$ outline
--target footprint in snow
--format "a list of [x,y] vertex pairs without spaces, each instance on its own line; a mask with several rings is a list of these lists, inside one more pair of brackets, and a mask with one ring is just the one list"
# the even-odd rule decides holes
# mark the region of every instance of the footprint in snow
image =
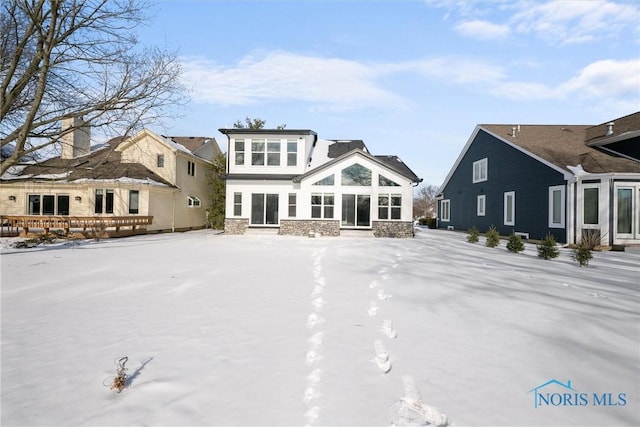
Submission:
[[377,315],[378,309],[377,304],[376,306],[375,302],[370,302],[368,312],[369,316],[373,316],[372,317]]
[[306,366],[310,366],[319,361],[323,359],[323,357],[313,350],[310,350],[307,354],[305,360],[305,364]]
[[307,387],[304,393],[304,395],[303,400],[305,404],[308,404],[313,400],[318,398],[322,395],[311,387]]
[[312,329],[319,324],[324,323],[325,319],[315,313],[313,313],[308,316],[307,327],[308,329]]
[[380,332],[381,332],[388,337],[388,338],[393,339],[397,338],[397,331],[394,329],[392,321],[388,319],[386,319],[383,324],[384,325],[380,328]]
[[369,285],[369,288],[373,289],[374,288],[378,286],[379,286],[378,282],[377,280],[373,280]]
[[373,361],[377,366],[383,373],[388,373],[391,369],[391,363],[389,359],[389,355],[386,350],[381,340],[376,340],[374,343],[375,353],[375,357],[374,355]]
[[380,289],[379,291],[378,289],[377,295],[379,300],[384,301],[392,297],[392,295],[387,293],[382,289]]

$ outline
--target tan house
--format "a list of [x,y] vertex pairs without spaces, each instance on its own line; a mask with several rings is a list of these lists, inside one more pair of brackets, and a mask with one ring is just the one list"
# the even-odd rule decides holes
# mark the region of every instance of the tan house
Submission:
[[35,229],[71,229],[95,227],[96,221],[107,226],[109,234],[114,235],[146,232],[179,231],[206,227],[208,201],[207,173],[212,158],[221,153],[215,138],[195,137],[166,137],[145,129],[130,138],[114,138],[104,145],[91,148],[89,130],[81,128],[69,133],[69,138],[62,143],[61,155],[36,164],[11,167],[0,179],[0,214],[3,226],[24,231]]

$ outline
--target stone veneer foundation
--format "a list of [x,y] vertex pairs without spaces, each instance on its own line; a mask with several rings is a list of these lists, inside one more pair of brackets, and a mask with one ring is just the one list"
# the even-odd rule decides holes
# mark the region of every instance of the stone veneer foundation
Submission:
[[280,221],[279,235],[309,236],[311,234],[319,234],[323,236],[340,236],[340,222],[337,220],[283,220]]
[[225,234],[240,235],[244,234],[249,226],[249,219],[244,218],[240,219],[225,218],[225,222],[224,229]]
[[407,221],[373,221],[372,226],[372,230],[375,237],[409,238],[414,237],[413,222]]

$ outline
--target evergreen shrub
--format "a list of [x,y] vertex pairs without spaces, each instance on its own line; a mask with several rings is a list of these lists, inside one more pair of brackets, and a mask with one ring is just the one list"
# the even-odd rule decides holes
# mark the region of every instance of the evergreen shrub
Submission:
[[485,235],[486,239],[486,246],[492,248],[498,246],[500,242],[500,239],[499,234],[496,228],[492,225],[488,230]]
[[574,249],[573,248],[572,258],[579,263],[580,267],[588,267],[589,262],[592,258],[591,250],[586,245],[580,245]]
[[479,239],[479,230],[474,226],[473,226],[468,229],[467,241],[471,243],[477,243]]
[[537,245],[538,256],[546,260],[558,257],[559,253],[556,242],[554,236],[549,233],[542,241],[539,245]]
[[524,244],[523,244],[521,236],[515,234],[515,232],[512,232],[509,237],[507,244],[507,249],[511,252],[518,253],[523,251],[524,249]]

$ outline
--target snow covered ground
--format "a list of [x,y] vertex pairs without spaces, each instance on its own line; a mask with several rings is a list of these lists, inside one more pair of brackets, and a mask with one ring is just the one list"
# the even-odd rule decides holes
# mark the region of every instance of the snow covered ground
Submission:
[[[563,248],[558,260],[540,260],[532,244],[521,254],[507,253],[504,242],[496,249],[466,242],[464,233],[420,229],[415,239],[305,238],[269,235],[225,236],[203,231],[43,246],[32,249],[11,249],[3,239],[1,283],[1,422],[3,426],[36,425],[190,425],[418,425],[497,426],[640,425],[640,252],[596,253],[588,268],[580,268]],[[115,360],[127,355],[127,386],[120,394],[108,388],[115,375]],[[550,399],[548,405],[537,399],[539,394]]]

